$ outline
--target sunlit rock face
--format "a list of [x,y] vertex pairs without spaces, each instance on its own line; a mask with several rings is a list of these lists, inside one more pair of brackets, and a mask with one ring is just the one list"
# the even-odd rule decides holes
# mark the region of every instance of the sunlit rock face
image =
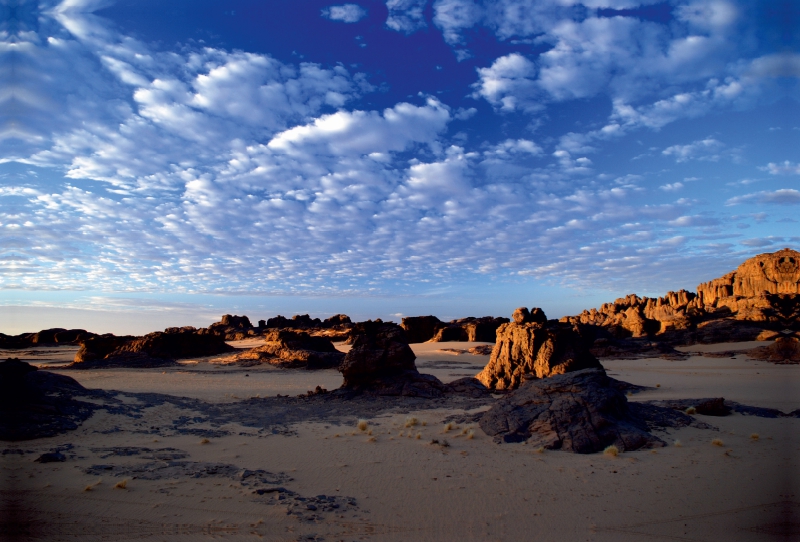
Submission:
[[698,294],[704,305],[717,306],[719,300],[728,297],[755,297],[765,294],[800,294],[800,252],[787,248],[776,252],[761,254],[747,260],[738,267],[736,271],[698,286]]
[[774,328],[780,326],[795,329],[800,315],[800,252],[787,248],[776,252],[758,255],[743,262],[736,270],[721,277],[699,285],[696,294],[689,291],[668,292],[665,296],[658,298],[639,297],[633,294],[575,316],[562,318],[562,322],[601,327],[616,337],[643,337],[669,334],[677,338],[687,338],[698,329],[721,323],[722,319],[754,322]]

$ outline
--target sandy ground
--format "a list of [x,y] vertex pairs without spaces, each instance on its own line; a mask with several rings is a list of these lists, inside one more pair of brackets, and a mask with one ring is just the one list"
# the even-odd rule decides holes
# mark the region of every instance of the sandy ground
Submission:
[[[367,431],[358,430],[353,416],[292,424],[286,431],[272,432],[233,422],[210,428],[226,436],[204,437],[170,429],[175,420],[201,415],[190,403],[166,402],[142,409],[138,417],[99,411],[76,430],[56,437],[13,444],[1,443],[3,517],[0,524],[0,540],[344,540],[564,540],[615,541],[662,540],[718,541],[800,540],[800,419],[767,419],[735,414],[724,418],[696,416],[718,429],[685,428],[657,434],[671,445],[657,450],[625,453],[616,457],[536,451],[523,444],[496,444],[470,422],[444,433],[444,419],[465,411],[449,408],[380,412],[369,415]],[[737,353],[733,359],[694,356],[682,361],[654,359],[603,362],[616,378],[658,388],[635,395],[630,400],[723,396],[746,404],[790,410],[800,408],[800,367],[752,361]],[[221,404],[245,397],[301,393],[319,384],[330,389],[338,385],[337,373],[225,367],[202,361],[170,370],[68,371],[85,386],[120,390],[116,398],[131,405],[147,400],[141,392],[167,393]],[[420,369],[446,380],[477,372],[489,357],[439,352],[442,348],[468,349],[467,343],[428,343],[414,346]],[[64,463],[34,463],[39,454],[58,449],[68,458]],[[408,417],[417,417],[417,424],[406,428]],[[288,491],[263,492],[280,486]],[[158,470],[172,461],[172,470]],[[126,479],[125,489],[113,487]],[[461,433],[472,428],[472,439]],[[248,475],[244,470],[268,472]],[[728,343],[722,351],[736,350]]]

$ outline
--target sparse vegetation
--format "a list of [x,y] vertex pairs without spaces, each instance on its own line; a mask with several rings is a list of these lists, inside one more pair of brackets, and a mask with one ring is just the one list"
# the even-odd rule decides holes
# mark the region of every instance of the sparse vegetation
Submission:
[[760,437],[761,436],[757,433],[753,433],[750,435],[750,439],[753,441],[758,441]]
[[688,407],[685,412],[688,415],[695,415],[696,413],[697,412],[695,407],[693,406],[689,407]]
[[683,446],[681,441],[679,440],[675,440],[674,442],[674,446],[677,447],[681,447]]
[[113,489],[126,489],[127,487],[128,479],[123,479],[115,484],[113,487],[115,488]]
[[474,438],[474,433],[472,429],[470,429],[466,434],[467,439],[471,439],[470,440]]
[[716,438],[711,441],[712,446],[713,445],[718,446],[724,446],[724,443],[721,439],[717,438]]
[[211,441],[207,438],[204,438],[200,440],[200,444],[203,445],[211,443],[209,442]]
[[367,430],[368,426],[368,424],[367,420],[361,419],[359,419],[357,423],[357,428],[361,431],[363,432]]
[[415,437],[417,440],[421,439],[422,435],[420,432],[418,432]]
[[615,445],[610,445],[604,449],[603,454],[609,456],[614,457],[618,456],[619,452],[619,448]]
[[536,453],[541,454],[545,453],[545,449],[544,446],[540,446],[533,451]]
[[415,417],[410,417],[406,419],[404,426],[407,428],[413,427],[419,424],[419,420]]
[[449,422],[445,424],[442,431],[446,433],[456,428],[455,424],[453,422]]

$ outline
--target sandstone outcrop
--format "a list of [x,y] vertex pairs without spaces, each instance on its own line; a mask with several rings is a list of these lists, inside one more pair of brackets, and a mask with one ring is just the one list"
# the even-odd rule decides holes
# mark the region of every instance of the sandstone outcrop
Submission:
[[7,335],[0,333],[0,348],[13,349],[19,349],[45,345],[51,346],[55,345],[72,344],[95,335],[82,329],[74,329],[52,328],[33,333],[25,333],[17,335]]
[[353,330],[354,343],[339,368],[345,380],[339,392],[357,392],[375,395],[437,398],[449,393],[455,393],[478,397],[489,394],[489,390],[474,378],[463,378],[446,385],[433,376],[419,373],[415,363],[416,356],[409,346],[404,330],[396,324],[377,321],[368,321],[356,324]]
[[73,396],[88,393],[78,382],[66,376],[38,370],[29,364],[16,359],[9,359],[0,363],[0,441],[16,441],[48,437],[76,428],[93,413],[94,404],[77,400]]
[[443,324],[436,316],[428,315],[429,316],[406,317],[402,318],[400,326],[404,329],[409,343],[420,343],[425,342],[433,338],[437,331]]
[[771,345],[757,348],[747,351],[747,355],[752,358],[783,364],[796,364],[800,363],[800,339],[794,336],[779,336]]
[[[226,340],[239,340],[256,337],[263,331],[262,321],[259,322],[260,326],[259,328],[254,327],[248,317],[235,315],[225,314],[220,321],[212,324],[207,328],[197,330],[197,334],[209,334],[219,336]],[[177,328],[171,328],[165,331],[175,330]]]
[[[547,322],[545,317],[543,322],[533,322],[522,319],[522,323],[513,322],[501,325],[497,332],[497,339],[489,363],[476,377],[482,383],[489,388],[500,390],[517,388],[525,378],[546,378],[551,376],[584,369],[601,367],[600,363],[589,350],[585,340],[576,326],[555,322]],[[540,309],[535,308],[533,312],[544,314]],[[518,308],[515,315],[522,311]]]
[[72,367],[84,369],[116,366],[155,367],[173,364],[172,360],[215,355],[235,350],[221,336],[197,333],[196,328],[186,327],[184,328],[170,328],[164,332],[156,332],[140,337],[106,335],[93,337],[83,342],[74,359],[75,363]]
[[499,442],[518,442],[527,441],[530,445],[585,454],[598,452],[614,444],[621,452],[646,448],[663,447],[665,443],[648,432],[647,423],[632,412],[623,393],[613,387],[610,380],[602,369],[587,369],[542,379],[527,380],[521,386],[498,401],[479,421],[482,430]]
[[480,318],[470,317],[443,322],[434,316],[404,317],[401,324],[409,339],[409,343],[461,341],[480,342],[494,342],[496,338],[496,330],[503,324],[510,321],[506,318],[497,318],[489,316]]
[[660,298],[639,297],[633,294],[602,305],[599,309],[587,310],[576,316],[563,317],[562,322],[605,329],[615,339],[653,337],[675,344],[688,344],[699,342],[752,340],[766,327],[779,330],[783,328],[800,329],[800,253],[787,248],[773,253],[760,254],[743,262],[735,271],[698,286],[696,294],[685,290],[671,292]]
[[338,367],[345,357],[344,353],[337,350],[329,339],[324,337],[312,336],[305,332],[285,329],[273,329],[266,332],[264,345],[242,352],[221,361],[234,361],[267,363],[281,367],[286,368],[325,369]]

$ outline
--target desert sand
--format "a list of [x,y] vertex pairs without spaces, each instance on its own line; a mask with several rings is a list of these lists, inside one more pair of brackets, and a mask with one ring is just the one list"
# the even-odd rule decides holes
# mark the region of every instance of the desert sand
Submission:
[[[56,437],[4,445],[2,479],[4,501],[3,540],[196,540],[551,540],[793,540],[800,536],[800,510],[797,493],[800,482],[800,435],[798,418],[771,419],[735,414],[724,417],[695,416],[714,429],[683,428],[656,433],[671,446],[610,456],[536,450],[523,444],[496,444],[472,420],[488,406],[401,400],[352,408],[340,405],[309,407],[316,415],[287,416],[259,426],[250,419],[275,394],[294,396],[318,386],[332,390],[342,382],[336,370],[311,371],[225,365],[203,358],[183,361],[179,368],[64,372],[88,388],[114,389],[119,411],[99,410],[76,430]],[[746,404],[790,411],[799,408],[800,367],[750,360],[740,352],[759,344],[727,344],[714,348],[691,347],[688,359],[601,360],[612,377],[653,388],[629,397],[633,401],[676,398],[722,397]],[[479,372],[489,357],[459,353],[477,343],[412,344],[420,371],[447,381]],[[55,348],[49,353],[27,352],[32,362],[51,368],[59,362]],[[53,450],[65,455],[65,462],[37,463],[33,459]],[[223,419],[210,417],[209,405],[228,410]],[[702,350],[734,353],[725,357],[707,357]],[[359,418],[368,421],[365,431],[357,427]],[[242,341],[231,343],[241,348],[253,346]]]

